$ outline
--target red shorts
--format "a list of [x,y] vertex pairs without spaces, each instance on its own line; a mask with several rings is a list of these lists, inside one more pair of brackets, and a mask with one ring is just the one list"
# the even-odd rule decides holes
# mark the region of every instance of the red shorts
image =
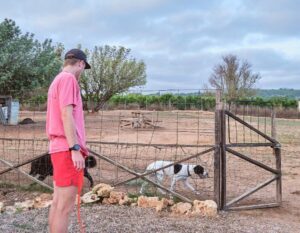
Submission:
[[59,187],[74,186],[80,187],[82,185],[83,181],[83,170],[77,171],[73,164],[73,162],[71,156],[71,152],[69,151],[65,151],[63,152],[59,152],[51,154],[51,159],[53,167],[53,180],[55,183],[55,185]]

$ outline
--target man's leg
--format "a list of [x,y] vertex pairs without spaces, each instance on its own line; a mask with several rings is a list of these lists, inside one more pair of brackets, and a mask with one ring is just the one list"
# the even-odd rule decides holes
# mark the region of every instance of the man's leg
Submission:
[[50,210],[49,220],[53,221],[52,222],[50,226],[51,233],[67,233],[69,218],[70,213],[72,212],[75,204],[76,196],[78,189],[76,186],[62,187],[57,187],[56,185],[55,190],[56,198],[56,202],[53,207],[52,211]]
[[53,198],[51,206],[49,212],[49,219],[48,217],[49,228],[50,232],[53,232],[52,229],[53,222],[53,218],[55,214],[57,205],[57,201],[58,201],[57,199],[58,195],[57,197],[57,192],[55,182],[53,182],[54,191],[53,194]]

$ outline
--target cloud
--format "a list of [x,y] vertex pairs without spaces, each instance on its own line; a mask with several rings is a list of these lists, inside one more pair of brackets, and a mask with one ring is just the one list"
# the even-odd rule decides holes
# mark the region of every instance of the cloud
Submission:
[[300,26],[299,1],[291,0],[221,0],[202,1],[192,0],[188,2],[177,0],[153,0],[149,1],[133,0],[129,1],[117,0],[89,0],[43,1],[26,0],[22,1],[0,1],[0,20],[7,18],[13,18],[24,32],[28,31],[34,33],[38,39],[52,38],[56,42],[64,43],[67,49],[76,46],[80,43],[85,47],[92,49],[95,45],[99,46],[107,44],[112,45],[121,45],[132,49],[133,56],[146,62],[148,79],[146,88],[150,89],[185,88],[201,88],[207,81],[215,64],[220,63],[222,55],[233,53],[253,64],[253,71],[261,73],[262,77],[258,85],[263,88],[289,87],[300,88],[298,67],[300,55]]

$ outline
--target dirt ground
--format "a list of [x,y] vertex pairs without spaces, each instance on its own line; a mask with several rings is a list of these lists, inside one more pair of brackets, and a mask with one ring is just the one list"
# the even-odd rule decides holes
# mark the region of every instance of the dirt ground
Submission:
[[[84,222],[86,226],[86,232],[91,233],[153,233],[219,233],[294,233],[299,232],[299,224],[295,223],[289,223],[281,220],[275,221],[269,218],[253,216],[246,214],[236,213],[222,213],[216,218],[198,218],[178,217],[170,216],[170,214],[164,212],[159,214],[151,209],[144,209],[137,207],[118,206],[96,205],[83,207],[81,211]],[[7,233],[28,233],[35,232],[44,233],[48,232],[48,226],[47,222],[48,212],[48,208],[19,213],[14,215],[2,214],[0,220],[0,231]],[[74,233],[79,232],[77,221],[75,213],[72,213],[71,220],[69,227],[69,232]]]
[[[156,144],[155,148],[137,149],[133,147],[122,148],[108,147],[103,149],[111,156],[123,162],[129,161],[134,157],[137,162],[128,165],[136,168],[142,169],[155,158],[166,159],[177,154],[177,159],[183,155],[196,153],[207,148],[214,143],[215,136],[214,131],[214,116],[213,112],[195,111],[171,111],[167,112],[151,111],[141,111],[156,127],[134,128],[130,125],[120,128],[121,119],[132,119],[132,111],[120,110],[116,111],[108,111],[86,115],[86,125],[88,141],[92,141],[91,146],[100,142],[111,142]],[[223,215],[215,222],[219,224],[227,219],[234,225],[238,225],[239,221],[245,228],[235,230],[226,224],[224,229],[218,228],[213,229],[209,227],[210,220],[204,224],[203,232],[297,232],[295,229],[300,229],[300,120],[286,119],[277,119],[277,140],[282,144],[282,169],[283,197],[282,206],[278,208],[229,212]],[[38,140],[45,139],[45,112],[30,112],[22,111],[20,120],[29,117],[34,120],[37,124],[0,127],[0,138],[34,139]],[[41,142],[30,145],[30,142],[5,144],[0,140],[0,154],[12,162],[21,161],[44,152],[47,148],[47,142]],[[232,179],[233,188],[229,190],[233,196],[228,196],[228,200],[241,192],[253,187],[264,174],[246,167],[231,167],[230,162],[228,166],[230,176],[228,180]],[[237,142],[265,142],[242,127],[230,122],[231,139]],[[178,221],[164,216],[163,220],[155,219],[170,227],[155,232],[202,232],[197,230],[184,231],[184,223],[187,227],[195,224],[194,220],[180,221],[177,231],[174,227]],[[20,200],[31,195],[29,192],[11,189],[8,194],[4,194],[7,190],[1,188],[0,193],[0,201]],[[254,158],[275,167],[275,160],[272,156],[272,150],[268,149],[256,149],[247,151],[256,154]],[[270,118],[245,118],[248,122],[269,134],[271,133]],[[160,149],[161,144],[170,144],[196,145],[207,146],[200,149],[193,149],[184,146],[181,152],[174,149]],[[266,200],[273,195],[271,186],[263,192],[263,190],[257,195],[258,199]],[[206,184],[213,181],[212,176],[209,182],[195,183],[202,189],[210,189],[204,196],[211,195],[212,184]],[[28,148],[22,152],[18,152],[18,158],[12,158],[7,146],[12,149]],[[199,161],[211,167],[213,163],[209,156]],[[8,174],[0,176],[1,182],[7,181]],[[115,213],[117,217],[124,218],[122,209],[119,214]],[[21,220],[24,216],[22,213],[17,215]],[[102,232],[118,232],[108,228],[109,230]],[[251,184],[249,177],[257,182]],[[99,207],[99,211],[104,211],[103,207]],[[1,170],[7,167],[0,165]],[[12,221],[11,217],[7,217],[8,221]],[[126,161],[125,156],[131,156]],[[92,176],[98,176],[95,171]],[[35,147],[34,151],[30,150],[31,147]],[[138,227],[136,231],[130,232],[140,232]],[[99,175],[105,176],[100,171]],[[20,232],[15,227],[15,232]],[[277,227],[271,228],[272,224]]]

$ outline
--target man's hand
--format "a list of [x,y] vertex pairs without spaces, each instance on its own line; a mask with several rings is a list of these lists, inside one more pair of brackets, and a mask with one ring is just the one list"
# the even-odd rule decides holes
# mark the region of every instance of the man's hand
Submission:
[[71,151],[72,155],[72,159],[74,167],[78,170],[84,169],[85,167],[85,162],[84,158],[81,153],[80,151]]

